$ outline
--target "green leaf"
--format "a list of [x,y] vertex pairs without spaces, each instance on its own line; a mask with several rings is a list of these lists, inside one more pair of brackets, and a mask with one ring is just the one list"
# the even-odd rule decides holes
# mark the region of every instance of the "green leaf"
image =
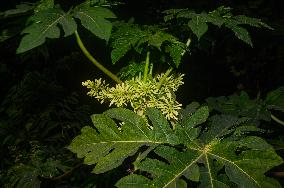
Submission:
[[47,37],[48,38],[59,38],[60,36],[60,30],[59,25],[61,26],[64,32],[65,37],[70,35],[74,33],[76,29],[77,26],[74,20],[71,16],[70,14],[67,14],[59,8],[52,8],[54,9],[49,9],[41,11],[37,13],[30,18],[30,21],[32,21],[32,24],[24,29],[21,33],[26,35],[23,37],[17,50],[17,53],[22,53],[29,50],[34,48],[44,43]]
[[[194,181],[199,181],[201,187],[244,187],[256,188],[261,187],[282,187],[277,181],[263,174],[273,167],[283,163],[282,159],[276,154],[273,148],[262,139],[254,136],[245,137],[238,140],[233,140],[223,137],[226,131],[229,127],[236,126],[238,121],[235,117],[221,116],[215,116],[214,125],[205,132],[201,132],[200,136],[201,140],[197,138],[189,144],[183,149],[177,149],[173,146],[160,145],[153,151],[160,157],[155,157],[147,158],[135,166],[140,170],[146,172],[147,176],[130,175],[119,180],[116,185],[120,187],[131,184],[135,185],[137,180],[142,185],[146,185],[149,187],[167,187],[173,184],[177,184],[181,177],[190,179]],[[220,125],[223,119],[226,123]],[[222,128],[218,128],[219,124]]]
[[3,16],[6,17],[17,15],[21,15],[21,14],[25,13],[34,9],[34,6],[32,4],[24,3],[22,4],[16,5],[16,8],[15,9],[11,9],[4,12],[3,11]]
[[200,108],[196,110],[196,111],[186,115],[184,114],[185,116],[180,123],[180,125],[177,125],[176,128],[176,133],[178,136],[180,140],[182,140],[185,145],[190,144],[200,135],[200,127],[195,127],[205,122],[207,119],[209,115],[209,110],[207,106],[204,106]]
[[236,116],[246,117],[250,118],[254,120],[263,120],[270,121],[270,113],[267,109],[266,105],[265,104],[262,100],[258,99],[250,99],[247,93],[246,93],[242,91],[239,95],[232,95],[228,97],[220,97],[216,98],[210,97],[206,99],[207,102],[209,106],[210,107],[217,111],[222,113],[225,114]]
[[252,46],[252,42],[250,36],[248,32],[245,28],[239,25],[247,25],[255,27],[273,29],[268,25],[264,23],[259,19],[249,17],[241,15],[234,16],[231,12],[232,8],[222,6],[208,13],[203,12],[198,14],[193,11],[185,9],[171,9],[168,11],[163,11],[166,15],[164,19],[167,21],[177,18],[181,19],[189,20],[187,25],[197,37],[198,41],[207,31],[208,27],[207,23],[211,23],[219,27],[223,26],[228,28],[232,30],[237,38]]
[[[92,120],[96,129],[86,126],[81,130],[82,134],[76,137],[72,142],[69,148],[72,152],[76,153],[79,158],[85,157],[84,162],[89,165],[96,164],[93,173],[102,173],[119,166],[123,162],[126,157],[134,155],[141,146],[157,146],[161,144],[178,144],[187,142],[182,138],[180,140],[163,115],[159,110],[152,108],[147,109],[146,114],[152,127],[152,131],[144,118],[141,117],[129,110],[121,108],[114,108],[107,111],[103,114],[97,114],[92,116]],[[117,125],[113,119],[123,122],[119,131],[118,127],[121,125]]]
[[226,27],[232,30],[237,38],[243,41],[251,46],[253,46],[251,39],[251,38],[248,32],[245,28],[235,25],[235,22],[233,21],[227,21],[225,24]]
[[[6,184],[6,187],[27,188],[40,188],[41,183],[41,179],[38,177],[47,178],[53,177],[59,175],[59,173],[58,169],[65,171],[67,171],[67,167],[63,165],[60,161],[49,158],[43,160],[40,156],[38,156],[41,151],[38,150],[31,154],[30,158],[29,164],[16,164],[11,168],[9,169],[8,174],[10,181],[9,179],[9,183]],[[42,152],[41,155],[43,154]]]
[[80,19],[83,26],[90,31],[95,35],[100,38],[105,40],[108,41],[111,33],[112,27],[112,23],[108,20],[106,19],[111,18],[116,18],[116,17],[113,12],[112,12],[108,9],[100,7],[78,6],[80,7],[75,8],[74,12],[73,13],[74,17]]
[[168,53],[173,60],[177,67],[180,64],[183,53],[187,50],[187,46],[181,42],[175,37],[159,28],[154,26],[147,26],[139,27],[138,25],[126,23],[122,23],[117,26],[118,29],[113,33],[111,45],[113,49],[111,53],[112,62],[115,63],[121,59],[126,53],[132,49],[136,50],[140,55],[144,50],[152,49],[148,47],[154,47],[160,51]]
[[234,19],[238,21],[240,24],[244,24],[249,25],[255,27],[263,27],[267,28],[271,30],[273,30],[273,28],[266,24],[261,21],[261,19],[254,18],[248,17],[244,15],[237,15],[239,16],[235,16]]
[[[150,130],[149,127],[144,119],[133,112],[129,110],[120,108],[115,108],[107,111],[101,115],[93,115],[92,120],[96,129],[89,127],[85,127],[81,130],[82,134],[78,136],[74,139],[69,147],[71,151],[77,154],[79,158],[85,157],[85,164],[96,164],[93,173],[102,173],[119,166],[124,160],[128,156],[134,155],[141,146],[152,146],[164,143],[173,143],[174,134],[163,115],[156,110],[151,110],[147,112],[154,126],[154,131]],[[124,123],[119,132],[118,126],[112,118],[122,121]],[[158,129],[163,126],[162,130]]]
[[54,0],[41,0],[37,3],[39,4],[35,7],[34,12],[37,13],[41,11],[54,8]]
[[118,73],[119,77],[122,79],[129,80],[136,76],[140,73],[144,71],[145,64],[141,63],[138,63],[131,61],[128,65],[123,67]]
[[166,14],[164,17],[164,21],[166,22],[171,20],[175,18],[177,15],[179,13],[183,11],[185,11],[188,9],[169,9],[164,11],[161,13]]
[[[129,110],[121,108],[117,108],[111,109],[100,115],[93,115],[92,118],[95,128],[88,127],[82,128],[82,134],[76,137],[68,148],[77,154],[79,158],[85,157],[85,163],[90,164],[97,164],[92,172],[99,173],[103,173],[120,165],[126,157],[134,155],[141,146],[148,146],[149,151],[144,150],[148,153],[156,153],[140,160],[135,161],[135,169],[137,170],[135,174],[131,174],[119,180],[115,185],[119,187],[184,187],[188,186],[186,179],[193,181],[199,182],[201,187],[261,187],[281,187],[277,181],[263,174],[275,166],[280,165],[283,161],[275,152],[273,148],[262,139],[254,136],[244,136],[237,139],[231,139],[232,133],[236,127],[241,126],[245,119],[235,117],[230,115],[212,116],[209,126],[206,126],[202,132],[200,124],[204,124],[208,116],[208,107],[203,106],[186,115],[181,122],[175,125],[175,130],[173,130],[165,118],[159,110],[152,108],[147,109],[146,117],[141,117]],[[138,174],[143,171],[142,175]]]
[[169,54],[173,60],[176,66],[177,68],[181,62],[182,57],[184,53],[184,52],[188,50],[186,46],[187,45],[185,45],[181,43],[172,43],[170,44],[169,44],[165,47],[165,51],[169,53]]
[[123,178],[123,181],[116,182],[118,183],[115,185],[121,188],[134,188],[132,187],[139,188],[154,188],[154,186],[152,186],[151,181],[147,178],[139,175],[133,174],[128,176],[127,176]]
[[137,25],[125,24],[121,24],[121,27],[119,24],[118,30],[115,31],[112,35],[112,40],[111,45],[113,49],[111,53],[112,64],[113,63],[114,64],[120,60],[129,50],[131,50],[140,39],[147,36]]
[[284,112],[284,86],[282,86],[277,89],[272,91],[267,94],[265,101],[268,106],[269,110],[270,109],[278,110]]
[[191,19],[188,23],[188,25],[194,34],[197,36],[197,37],[199,41],[201,37],[205,34],[208,29],[208,25],[204,21],[201,16],[197,15],[195,17]]

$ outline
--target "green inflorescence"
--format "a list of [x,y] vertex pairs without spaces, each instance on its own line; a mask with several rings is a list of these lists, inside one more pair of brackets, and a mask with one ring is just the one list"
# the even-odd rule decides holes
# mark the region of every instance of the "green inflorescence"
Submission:
[[[102,103],[106,102],[110,102],[110,106],[114,105],[117,107],[125,107],[130,105],[133,108],[134,112],[142,116],[143,116],[145,111],[147,107],[154,107],[160,109],[165,116],[169,120],[178,120],[178,110],[180,110],[182,105],[176,101],[174,93],[183,82],[183,74],[176,75],[172,74],[166,77],[166,80],[162,79],[164,74],[158,74],[155,78],[144,81],[140,76],[138,76],[132,79],[116,85],[115,87],[111,87],[107,84],[101,78],[94,81],[87,80],[81,84],[91,90],[87,94],[96,98]],[[161,82],[163,82],[161,87],[160,88]]]

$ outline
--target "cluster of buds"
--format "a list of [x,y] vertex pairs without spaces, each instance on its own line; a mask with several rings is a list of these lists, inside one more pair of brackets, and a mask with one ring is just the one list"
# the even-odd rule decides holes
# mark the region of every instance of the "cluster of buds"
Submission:
[[[90,96],[94,97],[102,103],[108,101],[110,106],[114,105],[117,107],[126,107],[130,105],[136,113],[143,116],[147,107],[154,107],[161,110],[161,111],[165,116],[168,120],[178,120],[178,112],[181,108],[181,104],[177,102],[175,97],[174,92],[177,91],[178,87],[183,84],[183,74],[173,75],[168,76],[162,81],[163,75],[162,73],[155,78],[144,81],[139,76],[132,79],[116,85],[115,87],[111,87],[107,84],[101,78],[94,81],[87,80],[81,84],[91,90],[87,94]],[[161,80],[163,83],[161,84]]]

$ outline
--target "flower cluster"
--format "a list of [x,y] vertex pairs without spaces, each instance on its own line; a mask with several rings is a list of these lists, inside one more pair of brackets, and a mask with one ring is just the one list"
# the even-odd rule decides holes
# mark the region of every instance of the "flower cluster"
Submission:
[[175,75],[171,75],[167,77],[162,81],[163,75],[162,73],[155,78],[144,81],[140,77],[136,77],[131,80],[128,80],[120,84],[118,84],[114,87],[109,87],[105,82],[100,79],[93,81],[87,80],[81,84],[91,90],[87,94],[96,98],[102,103],[106,101],[110,102],[110,106],[114,105],[118,107],[125,107],[130,105],[136,113],[143,116],[145,111],[147,107],[154,107],[160,109],[165,116],[169,120],[177,120],[178,116],[178,110],[180,110],[182,105],[176,101],[174,93],[183,82],[183,74]]

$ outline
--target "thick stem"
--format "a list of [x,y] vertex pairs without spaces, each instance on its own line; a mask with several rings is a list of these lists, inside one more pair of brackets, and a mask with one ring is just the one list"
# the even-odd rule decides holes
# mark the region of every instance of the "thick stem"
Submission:
[[276,117],[272,114],[271,113],[271,118],[278,123],[284,126],[284,122]]
[[160,89],[166,79],[169,75],[173,69],[172,67],[170,68],[169,68],[163,76],[158,84],[157,88]]
[[143,82],[146,82],[148,77],[149,70],[149,66],[150,58],[149,60],[150,56],[150,51],[147,51],[147,55],[144,69]]
[[93,64],[108,76],[116,82],[120,84],[121,83],[123,82],[114,74],[98,62],[89,52],[86,48],[81,40],[81,39],[77,31],[75,31],[75,34],[77,43],[84,54]]

